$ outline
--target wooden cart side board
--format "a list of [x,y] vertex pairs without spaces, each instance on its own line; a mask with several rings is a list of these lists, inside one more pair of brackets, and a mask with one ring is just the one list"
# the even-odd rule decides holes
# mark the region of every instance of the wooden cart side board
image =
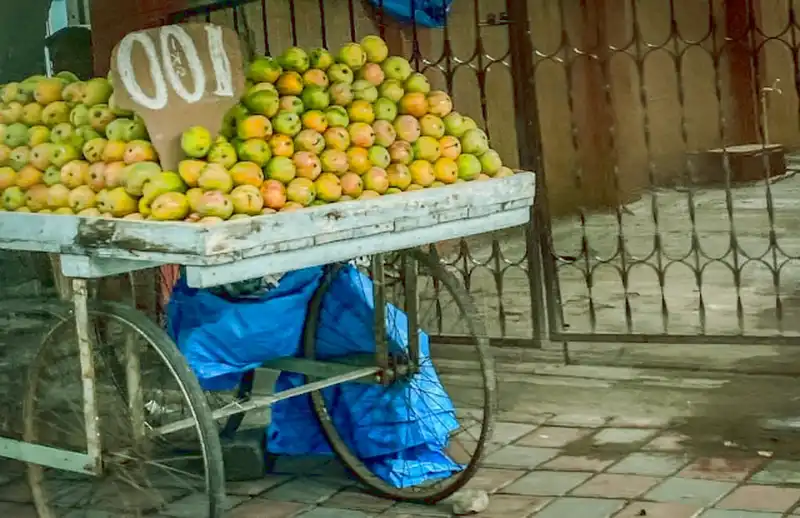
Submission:
[[[481,207],[480,210],[462,207],[440,212],[432,212],[384,221],[362,223],[358,221],[352,222],[356,225],[329,232],[324,232],[302,238],[291,238],[284,241],[274,241],[237,252],[221,255],[211,255],[204,258],[203,264],[222,264],[247,258],[307,248],[335,242],[350,242],[360,239],[381,235],[383,239],[393,242],[396,232],[436,227],[441,224],[459,221],[465,222],[486,217],[494,214],[524,207],[531,207],[530,198]],[[465,237],[470,233],[459,233],[455,235],[442,236],[429,242]],[[497,230],[493,228],[484,231]]]
[[[381,239],[391,247],[398,233],[425,230],[424,235],[432,242],[500,229],[497,215],[529,208],[534,203],[535,177],[530,173],[522,173],[512,177],[483,182],[475,182],[381,198],[312,208],[302,211],[278,214],[208,226],[169,222],[148,222],[0,212],[0,248],[58,253],[64,255],[63,272],[71,276],[94,277],[161,264],[178,264],[198,266],[222,265],[247,259],[293,252],[316,255],[310,248],[337,243],[336,250],[364,248],[364,240]],[[363,255],[360,251],[349,256]]]
[[[205,279],[221,278],[242,280],[271,272],[281,273],[293,269],[349,259],[357,256],[366,255],[493,231],[523,224],[529,221],[530,203],[527,199],[494,205],[492,211],[485,207],[478,216],[472,217],[469,210],[461,209],[439,214],[435,219],[411,218],[343,231],[272,244],[248,250],[242,253],[219,255],[202,258],[171,254],[147,253],[148,260],[135,256],[136,251],[94,249],[92,255],[61,254],[61,268],[66,277],[97,278],[167,264],[183,264],[197,271],[203,270],[200,275]],[[209,281],[198,281],[198,287],[207,286]]]
[[184,223],[162,222],[146,222],[118,219],[92,218],[73,216],[56,216],[49,214],[38,214],[7,212],[0,212],[0,248],[58,253],[76,253],[98,249],[115,249],[140,252],[143,256],[150,252],[161,253],[196,255],[203,247],[204,237],[209,227]]
[[437,214],[460,208],[480,210],[481,207],[522,199],[528,200],[532,203],[535,191],[534,174],[522,173],[515,176],[492,181],[458,184],[439,189],[424,190],[376,199],[333,204],[314,208],[294,213],[280,213],[275,215],[236,221],[224,226],[210,226],[202,256],[237,252],[291,240],[298,240],[324,233],[328,234],[400,220],[412,216],[423,219],[432,218]]
[[310,247],[292,249],[249,257],[236,262],[205,266],[188,266],[186,270],[188,286],[198,288],[204,288],[270,274],[278,274],[307,267],[318,266],[334,262],[351,260],[356,257],[416,247],[443,240],[454,239],[462,236],[478,234],[523,225],[530,220],[530,210],[527,206],[469,220],[455,220],[422,227],[418,226],[392,233],[391,237],[384,235],[361,236],[355,239],[316,244]]

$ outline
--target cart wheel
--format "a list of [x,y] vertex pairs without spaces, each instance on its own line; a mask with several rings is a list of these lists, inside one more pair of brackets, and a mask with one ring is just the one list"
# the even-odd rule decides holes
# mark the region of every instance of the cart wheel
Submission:
[[[319,422],[333,450],[358,479],[372,491],[382,496],[400,500],[424,503],[434,503],[447,497],[463,486],[477,470],[492,432],[496,400],[496,380],[485,327],[468,293],[450,272],[439,262],[437,255],[419,250],[406,252],[410,267],[416,263],[420,275],[417,279],[417,290],[405,288],[405,278],[401,269],[385,273],[386,299],[396,307],[405,311],[405,298],[418,298],[417,326],[430,334],[458,335],[458,345],[437,351],[436,344],[431,345],[433,356],[422,355],[415,373],[395,376],[394,381],[384,385],[362,385],[383,393],[375,396],[381,407],[368,412],[384,422],[400,422],[416,418],[407,411],[421,401],[440,405],[443,400],[429,397],[433,393],[426,389],[436,382],[437,375],[453,404],[451,410],[438,406],[443,411],[433,418],[417,419],[417,431],[432,432],[431,425],[437,416],[449,420],[447,437],[436,435],[441,443],[435,447],[461,466],[440,478],[415,485],[389,483],[386,478],[387,464],[368,463],[359,455],[358,439],[343,436],[329,412],[331,400],[324,395],[328,389],[311,393],[312,402]],[[319,318],[326,310],[323,296],[340,269],[332,268],[312,299],[304,340],[305,356],[312,359],[316,357],[316,340]],[[396,365],[409,364],[407,349],[404,354],[395,354],[391,360]],[[387,403],[398,398],[405,400],[403,409],[389,410]],[[348,422],[348,428],[358,428],[359,422]],[[387,328],[392,329],[392,322],[387,322]]]
[[[116,303],[96,303],[89,306],[89,334],[92,341],[95,370],[95,387],[102,459],[101,474],[94,476],[58,470],[31,464],[28,468],[28,479],[39,518],[82,517],[101,513],[138,516],[156,515],[164,508],[205,518],[218,518],[223,515],[225,502],[224,470],[217,428],[212,419],[205,396],[177,348],[157,325],[135,309]],[[55,325],[46,336],[30,369],[23,405],[24,441],[79,452],[87,450],[79,354],[74,318],[68,318]],[[125,379],[119,380],[119,370],[109,360],[112,356],[124,367]]]

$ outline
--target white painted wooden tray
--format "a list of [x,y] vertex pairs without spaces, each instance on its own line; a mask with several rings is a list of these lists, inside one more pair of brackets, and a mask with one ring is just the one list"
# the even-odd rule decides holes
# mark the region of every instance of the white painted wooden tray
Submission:
[[295,212],[281,213],[209,225],[179,222],[159,222],[0,212],[0,249],[61,253],[62,272],[69,277],[96,278],[166,264],[185,264],[188,284],[195,287],[205,287],[385,252],[522,225],[528,222],[535,194],[535,174],[523,172],[507,178],[458,184],[436,189],[416,191],[373,199],[330,204]]

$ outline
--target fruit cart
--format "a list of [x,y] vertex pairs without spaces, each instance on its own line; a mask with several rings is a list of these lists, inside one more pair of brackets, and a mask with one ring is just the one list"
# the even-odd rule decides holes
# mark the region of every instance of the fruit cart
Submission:
[[[73,512],[97,509],[141,515],[219,517],[237,501],[227,500],[220,433],[237,428],[245,412],[310,393],[311,408],[333,450],[354,475],[378,494],[402,500],[434,503],[460,488],[477,468],[492,429],[496,381],[484,326],[466,290],[439,260],[432,243],[518,226],[530,221],[535,185],[533,173],[521,173],[484,182],[471,182],[368,200],[352,201],[210,225],[0,212],[0,249],[58,254],[63,275],[71,280],[72,302],[24,300],[2,301],[7,315],[50,322],[32,363],[22,392],[23,424],[21,440],[0,438],[0,456],[28,463],[28,481],[39,517],[84,516]],[[248,375],[233,394],[205,394],[181,352],[163,329],[135,308],[91,298],[92,280],[167,264],[181,264],[189,287],[204,288],[320,265],[335,265],[363,256],[372,256],[371,289],[374,296],[375,352],[323,361],[316,359],[317,326],[322,316],[324,294],[341,269],[329,266],[310,301],[299,357],[279,358],[262,367],[303,374],[306,383],[264,396],[251,394],[252,377]],[[428,372],[425,361],[438,362],[436,346],[420,348],[421,334],[416,332],[443,320],[461,317],[462,352],[447,361],[473,368],[466,378],[436,366],[446,386],[459,422],[441,448],[460,466],[451,473],[419,484],[395,485],[362,458],[359,448],[345,437],[322,390],[335,385],[370,384],[396,394]],[[407,314],[407,343],[397,348],[387,343],[388,314],[394,306]],[[459,406],[455,399],[465,392],[467,404]],[[422,396],[405,393],[409,401]],[[454,452],[455,443],[466,449]]]

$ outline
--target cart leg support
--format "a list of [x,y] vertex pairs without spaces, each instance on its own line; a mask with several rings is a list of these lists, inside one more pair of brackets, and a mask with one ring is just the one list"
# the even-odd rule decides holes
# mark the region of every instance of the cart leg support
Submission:
[[101,448],[97,399],[95,380],[95,370],[93,348],[89,331],[88,304],[88,283],[86,279],[76,277],[72,282],[72,290],[76,328],[81,368],[81,377],[84,408],[84,414],[87,445],[87,455],[89,459],[89,469],[96,473],[100,473],[102,469]]
[[386,309],[385,305],[386,293],[384,263],[384,254],[377,254],[372,257],[372,265],[374,312],[374,331],[376,347],[375,357],[377,366],[384,372],[389,368],[389,348],[386,333]]

